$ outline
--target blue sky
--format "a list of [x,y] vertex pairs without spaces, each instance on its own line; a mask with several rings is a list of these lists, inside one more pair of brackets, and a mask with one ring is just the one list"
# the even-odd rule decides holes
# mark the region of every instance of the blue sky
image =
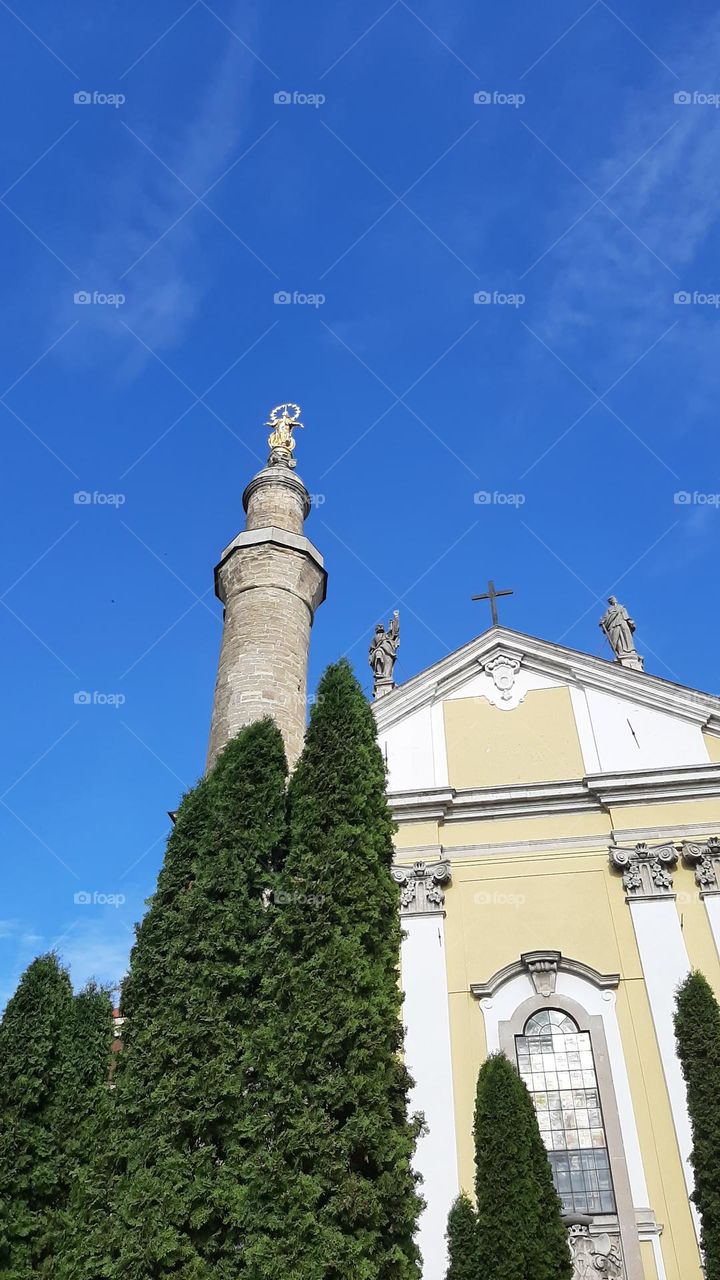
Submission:
[[0,620],[2,650],[0,1004],[34,954],[55,944],[71,965],[74,981],[118,979],[160,863],[170,810],[203,768],[221,624],[211,576],[219,551],[242,526],[241,490],[264,458],[267,410],[286,399],[303,405],[298,468],[317,500],[307,530],[326,557],[330,589],[312,634],[311,687],[326,664],[347,652],[368,687],[367,647],[375,622],[401,609],[400,681],[486,629],[488,606],[470,603],[489,577],[516,594],[501,607],[507,625],[606,657],[597,623],[610,590],[632,609],[647,671],[705,689],[717,689],[718,427],[720,309],[718,257],[720,19],[711,3],[616,6],[572,0],[493,6],[421,0],[327,5],[204,3],[0,0],[3,59],[0,173],[4,300],[0,316],[3,557]]

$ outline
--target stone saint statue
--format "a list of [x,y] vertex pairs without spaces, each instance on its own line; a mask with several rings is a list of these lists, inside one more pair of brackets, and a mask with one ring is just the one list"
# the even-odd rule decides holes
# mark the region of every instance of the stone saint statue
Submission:
[[615,655],[616,661],[623,665],[639,670],[643,670],[643,659],[637,654],[633,637],[637,626],[624,606],[618,603],[616,597],[610,596],[608,602],[609,606],[599,624],[609,643]]
[[391,620],[387,632],[382,623],[378,623],[369,649],[369,664],[372,669],[374,677],[373,697],[378,698],[394,687],[393,672],[399,646],[399,612],[395,611]]

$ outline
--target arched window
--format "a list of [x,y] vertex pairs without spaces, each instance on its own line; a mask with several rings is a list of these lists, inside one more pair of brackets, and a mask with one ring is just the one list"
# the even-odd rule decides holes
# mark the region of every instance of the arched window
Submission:
[[614,1213],[615,1207],[606,1140],[590,1036],[589,1032],[581,1032],[572,1017],[558,1009],[541,1009],[530,1016],[521,1035],[515,1037],[518,1069],[532,1096],[553,1172],[554,1181],[565,1211],[591,1214]]

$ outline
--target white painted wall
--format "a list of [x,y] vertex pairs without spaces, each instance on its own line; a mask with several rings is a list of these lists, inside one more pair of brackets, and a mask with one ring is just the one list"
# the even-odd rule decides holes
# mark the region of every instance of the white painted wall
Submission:
[[402,945],[401,972],[405,998],[403,1015],[406,1026],[405,1055],[408,1068],[415,1082],[410,1099],[411,1111],[423,1111],[429,1131],[419,1139],[414,1164],[423,1179],[422,1192],[427,1202],[419,1223],[418,1243],[423,1257],[423,1280],[444,1280],[448,1264],[445,1234],[449,1209],[459,1190],[455,1125],[443,916],[439,913],[405,917],[402,924],[407,933]]
[[[693,1177],[689,1159],[692,1148],[691,1128],[687,1108],[686,1089],[676,1051],[673,1020],[676,989],[691,970],[674,898],[660,898],[642,901],[630,900],[629,904],[668,1094],[688,1195],[693,1191]],[[699,1225],[696,1211],[691,1202],[694,1224],[699,1237]]]
[[720,955],[720,895],[714,894],[706,894],[704,901],[707,914],[716,948]]
[[708,755],[700,727],[675,716],[593,689],[587,689],[586,694],[592,725],[592,740],[597,749],[600,771],[635,770],[708,763]]
[[381,749],[386,756],[389,769],[388,790],[399,791],[433,787],[442,784],[435,781],[435,761],[433,749],[433,732],[432,709],[428,704],[392,726],[378,736]]

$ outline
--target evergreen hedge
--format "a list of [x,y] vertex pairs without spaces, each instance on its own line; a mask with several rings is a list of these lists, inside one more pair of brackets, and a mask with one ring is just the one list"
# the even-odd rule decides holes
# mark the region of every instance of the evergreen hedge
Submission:
[[470,1199],[464,1191],[456,1199],[450,1209],[446,1235],[448,1246],[448,1255],[449,1263],[445,1280],[481,1280],[478,1256],[478,1228],[476,1212]]
[[693,1146],[691,1157],[695,1186],[692,1198],[701,1217],[701,1238],[706,1280],[720,1280],[720,1006],[706,978],[696,971],[687,978],[678,990],[675,1018],[675,1030],[678,1053],[687,1088],[687,1099],[692,1131]]
[[252,1157],[255,1060],[252,1035],[257,1022],[258,947],[267,919],[264,895],[272,889],[276,861],[281,855],[286,829],[286,763],[280,732],[270,720],[251,724],[229,743],[213,769],[181,803],[151,906],[139,927],[120,1007],[125,1015],[124,1046],[114,1076],[110,1212],[99,1275],[117,1280],[156,1280],[171,1275],[179,1280],[236,1280],[243,1259],[242,1204],[247,1162]]
[[397,974],[401,939],[398,888],[391,876],[393,826],[385,795],[385,767],[376,739],[374,716],[347,662],[342,661],[327,670],[318,687],[303,752],[290,783],[290,845],[272,909],[273,928],[265,940],[265,980],[261,991],[262,1055],[260,1066],[262,1140],[247,1203],[247,1261],[250,1275],[277,1280],[413,1280],[420,1274],[414,1235],[420,1204],[411,1162],[419,1125],[406,1114],[410,1080],[402,1059],[401,993]]
[[29,1276],[48,1275],[57,1242],[57,1213],[66,1203],[69,1187],[69,1159],[65,1141],[64,1107],[67,1101],[67,1055],[73,1020],[73,999],[70,978],[53,953],[38,957],[27,969],[8,1004],[0,1028],[0,1274],[7,1280],[27,1280]]
[[572,1268],[566,1230],[561,1219],[561,1204],[553,1184],[550,1164],[542,1141],[532,1100],[523,1080],[505,1055],[499,1053],[489,1057],[481,1068],[478,1079],[474,1122],[479,1274],[489,1280],[571,1280]]

